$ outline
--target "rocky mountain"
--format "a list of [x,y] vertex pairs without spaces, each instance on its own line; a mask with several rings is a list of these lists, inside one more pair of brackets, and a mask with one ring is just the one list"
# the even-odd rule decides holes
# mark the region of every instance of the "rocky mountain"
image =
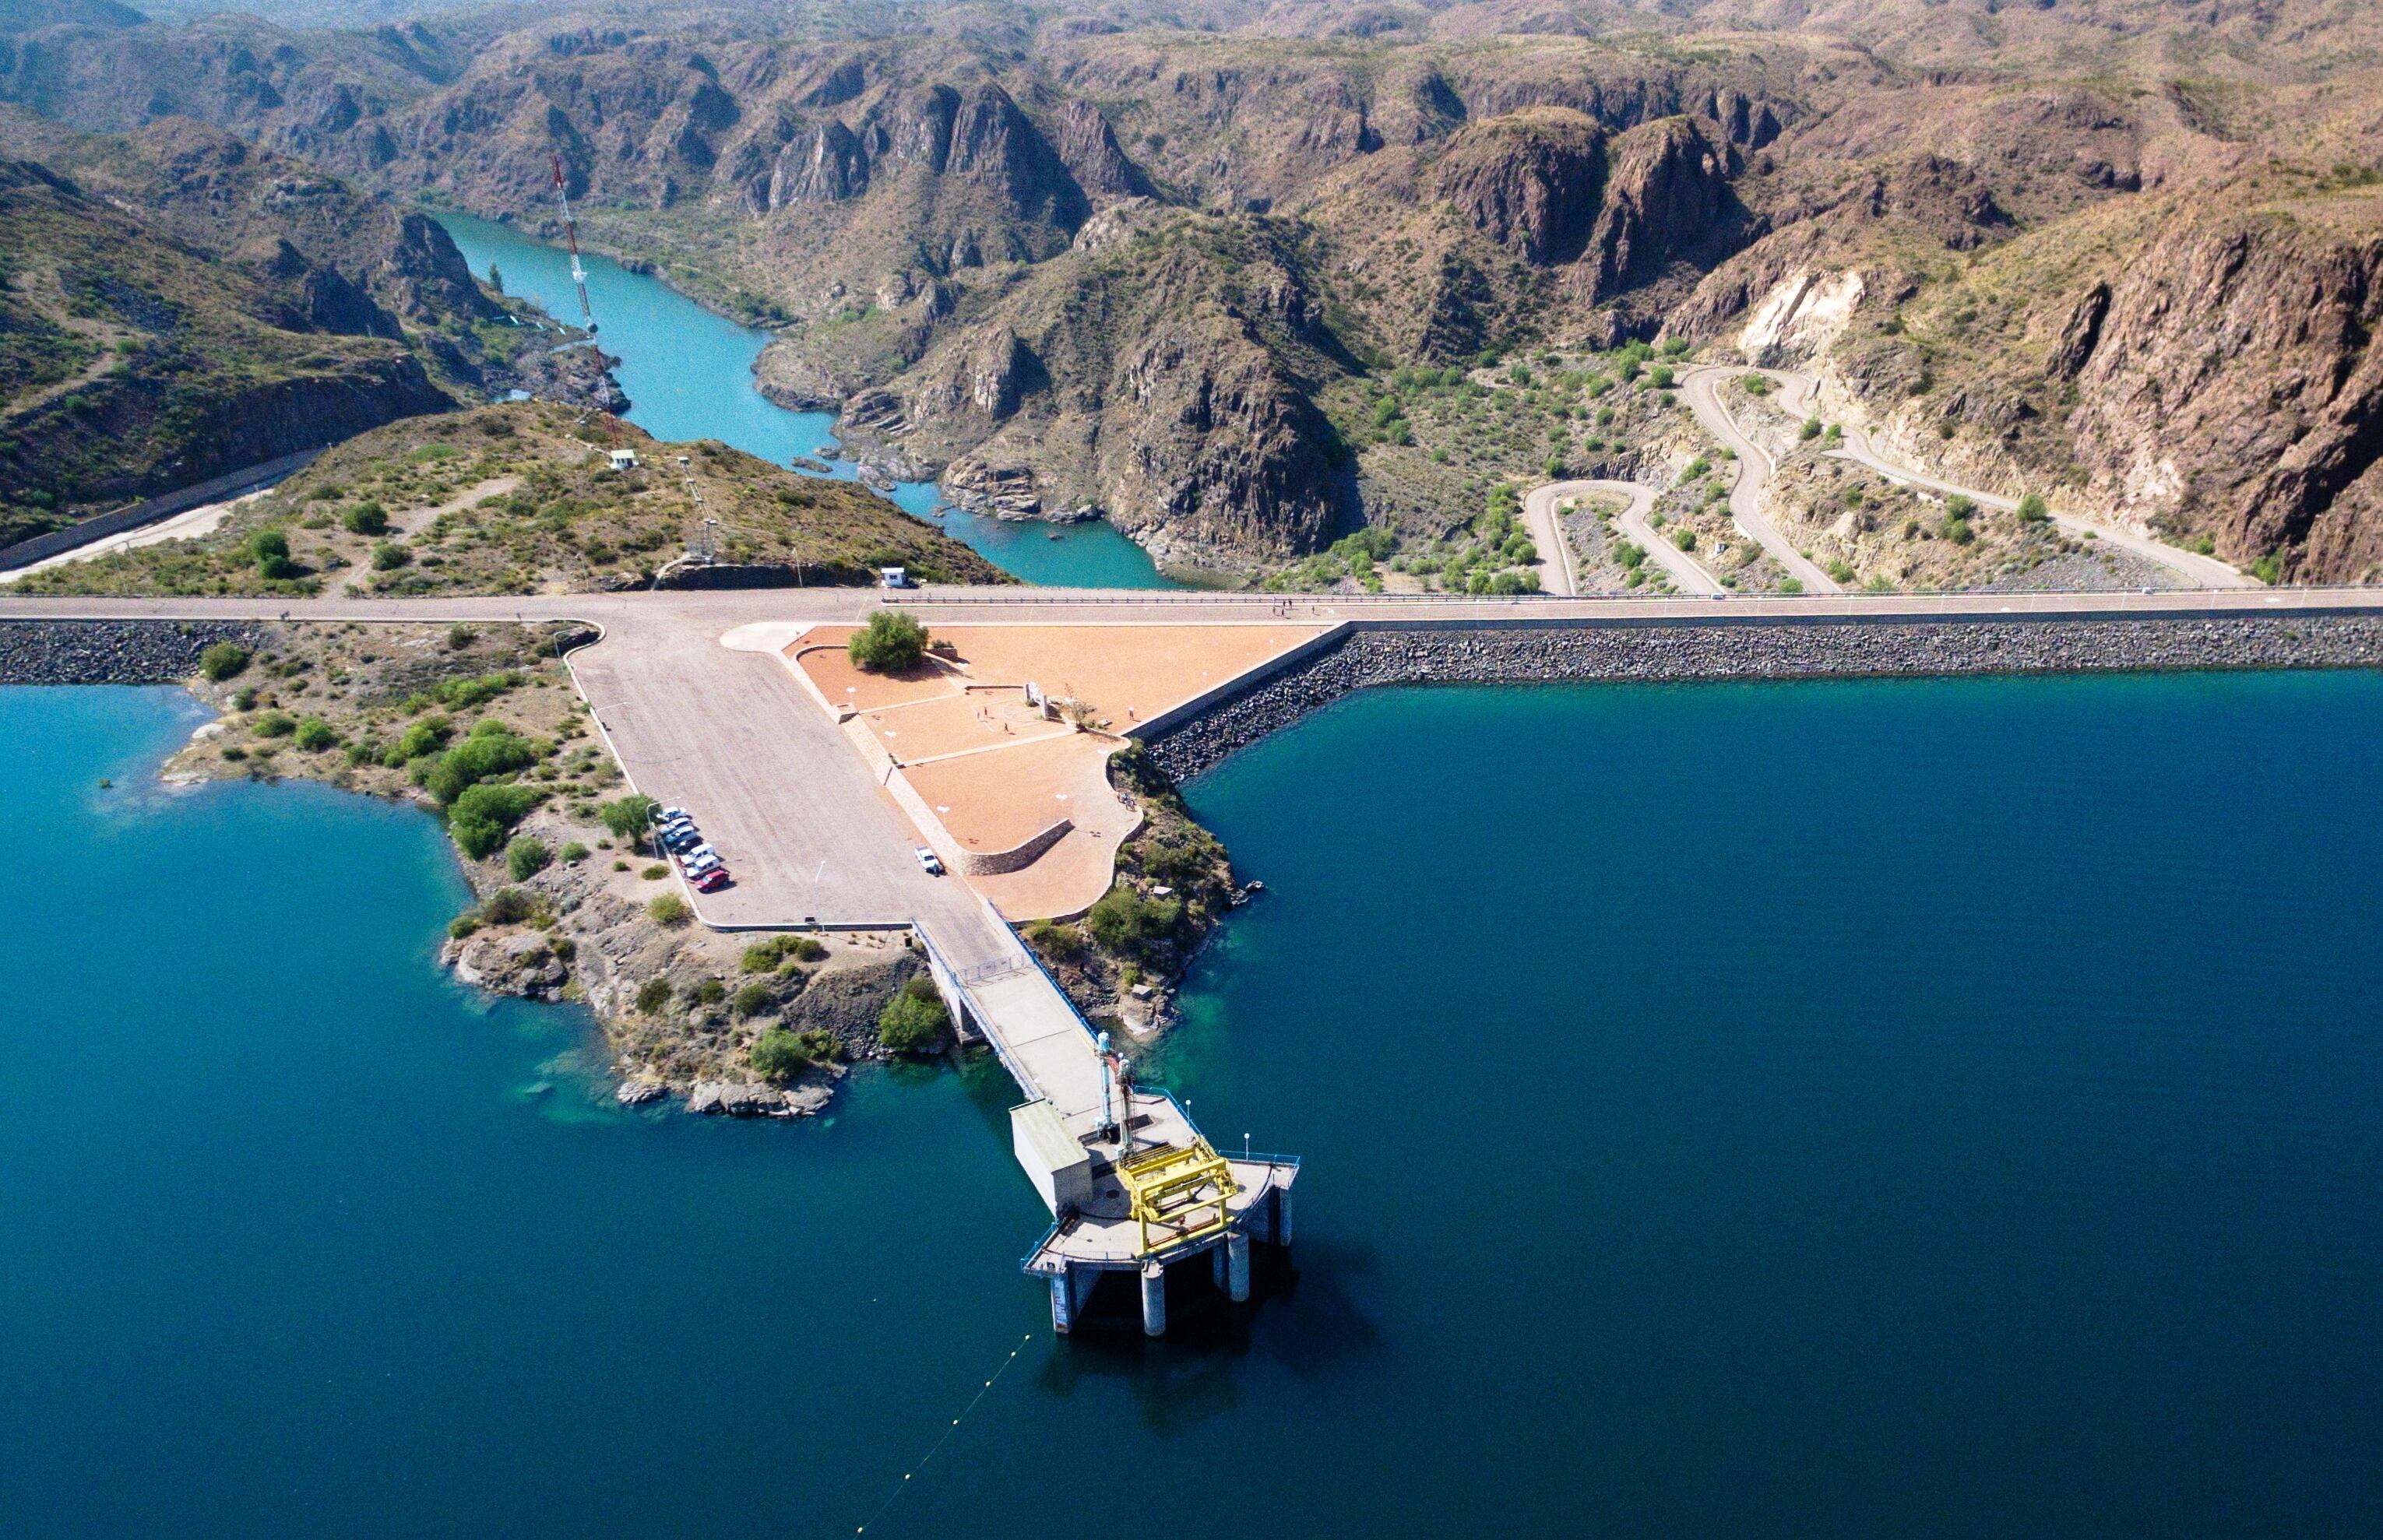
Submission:
[[1389,375],[1517,352],[1676,339],[1715,356],[1813,365],[1836,409],[1925,462],[2192,542],[2279,575],[2361,579],[2377,565],[2364,360],[2383,131],[2383,14],[2320,0],[1465,0],[1436,7],[1222,0],[726,9],[653,3],[448,14],[353,31],[292,29],[225,15],[178,27],[93,14],[0,36],[0,96],[76,126],[121,129],[179,113],[406,203],[424,198],[546,228],[550,158],[561,156],[591,240],[646,261],[720,308],[780,328],[760,376],[780,399],[846,409],[846,428],[990,506],[1052,513],[1092,504],[1179,561],[1266,568],[1379,512],[1380,474],[1355,474]]
[[313,166],[183,119],[164,119],[130,136],[91,136],[11,112],[0,113],[0,154],[13,155],[0,182],[9,235],[0,291],[1,506],[10,539],[73,518],[80,510],[166,490],[420,413],[443,411],[487,381],[518,332],[490,326],[509,314],[480,290],[445,231],[423,216],[361,194]]

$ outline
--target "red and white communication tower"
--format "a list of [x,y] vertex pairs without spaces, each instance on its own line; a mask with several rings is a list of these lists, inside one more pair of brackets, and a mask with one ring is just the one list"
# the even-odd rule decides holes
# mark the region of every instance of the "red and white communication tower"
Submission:
[[572,261],[571,275],[575,285],[586,328],[592,335],[597,329],[586,285],[586,277],[576,241],[575,223],[570,207],[563,170],[558,154],[552,157],[553,186],[557,195],[565,228],[567,243]]

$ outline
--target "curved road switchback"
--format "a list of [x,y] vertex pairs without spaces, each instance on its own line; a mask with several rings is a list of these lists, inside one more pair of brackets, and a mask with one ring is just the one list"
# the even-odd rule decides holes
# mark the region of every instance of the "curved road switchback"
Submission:
[[1725,378],[1747,371],[1709,365],[1689,369],[1680,379],[1681,391],[1699,423],[1736,456],[1729,502],[1734,521],[1810,593],[1839,593],[1842,586],[1802,553],[1772,523],[1767,512],[1767,484],[1778,469],[1775,459],[1743,432],[1719,400],[1718,386]]
[[1693,558],[1660,537],[1648,522],[1657,496],[1654,490],[1636,482],[1587,479],[1548,484],[1530,492],[1525,505],[1532,519],[1535,540],[1555,539],[1564,565],[1562,593],[1577,593],[1577,580],[1573,571],[1569,545],[1563,541],[1555,505],[1564,499],[1595,496],[1620,497],[1626,506],[1614,521],[1624,536],[1646,550],[1648,559],[1663,569],[1680,593],[1711,596],[1724,591],[1718,580]]

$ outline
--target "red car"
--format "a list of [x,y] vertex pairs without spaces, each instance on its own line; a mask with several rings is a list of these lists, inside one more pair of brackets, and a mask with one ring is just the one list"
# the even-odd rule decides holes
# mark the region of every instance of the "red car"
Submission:
[[692,884],[700,892],[712,892],[730,885],[730,875],[724,867],[715,867],[694,880]]

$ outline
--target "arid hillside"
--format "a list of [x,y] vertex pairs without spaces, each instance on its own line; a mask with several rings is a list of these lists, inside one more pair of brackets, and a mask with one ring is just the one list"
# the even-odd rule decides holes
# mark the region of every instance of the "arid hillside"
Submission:
[[1493,484],[1598,455],[1626,469],[1638,447],[1592,434],[1435,472],[1452,462],[1385,400],[1394,372],[1682,339],[1706,356],[1812,365],[1830,408],[1909,456],[1984,485],[2040,487],[2063,510],[2164,533],[2281,579],[2364,579],[2383,557],[2370,471],[2382,444],[2366,363],[2383,143],[2383,22],[2371,8],[2314,0],[1635,4],[1278,4],[718,8],[665,5],[446,13],[344,32],[218,16],[180,27],[93,16],[0,38],[0,95],[79,128],[127,130],[164,115],[188,116],[391,196],[547,227],[550,158],[561,156],[591,238],[725,310],[780,330],[761,379],[777,398],[846,411],[846,428],[997,512],[1105,511],[1159,553],[1192,567],[1278,571],[1369,523],[1472,517]]

